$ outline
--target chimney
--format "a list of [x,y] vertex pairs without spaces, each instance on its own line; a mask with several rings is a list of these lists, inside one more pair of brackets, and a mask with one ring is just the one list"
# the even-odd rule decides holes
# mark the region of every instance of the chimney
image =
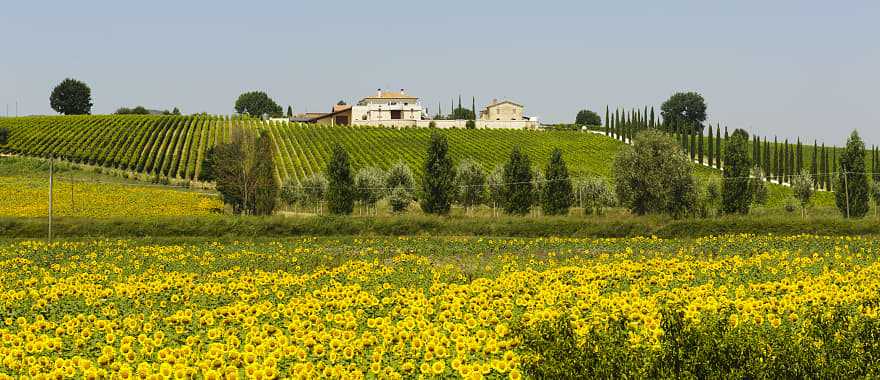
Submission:
[[380,87],[378,90],[377,88],[377,97],[381,97],[382,93],[382,91]]
[[403,95],[407,94],[405,93],[405,89],[401,88],[400,90],[400,94]]

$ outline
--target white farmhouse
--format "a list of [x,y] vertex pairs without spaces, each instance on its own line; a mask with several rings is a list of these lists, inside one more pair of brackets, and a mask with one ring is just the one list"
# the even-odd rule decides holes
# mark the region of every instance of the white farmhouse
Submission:
[[391,92],[378,89],[376,95],[366,97],[359,101],[356,105],[352,107],[352,120],[353,124],[363,121],[371,122],[394,121],[419,121],[425,119],[423,109],[417,97],[406,94],[405,90],[401,88],[400,92]]

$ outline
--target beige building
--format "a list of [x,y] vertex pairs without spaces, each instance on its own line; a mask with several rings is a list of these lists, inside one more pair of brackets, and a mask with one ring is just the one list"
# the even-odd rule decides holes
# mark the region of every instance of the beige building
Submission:
[[490,104],[480,112],[480,120],[493,121],[508,121],[523,120],[525,119],[523,115],[524,107],[521,105],[507,100],[499,102],[497,99],[493,99],[491,104]]
[[423,109],[417,97],[409,95],[402,88],[400,92],[384,91],[378,89],[375,95],[366,97],[359,101],[357,105],[353,106],[351,112],[352,122],[356,124],[363,121],[394,121],[398,120],[411,121],[416,121],[424,119],[424,114]]

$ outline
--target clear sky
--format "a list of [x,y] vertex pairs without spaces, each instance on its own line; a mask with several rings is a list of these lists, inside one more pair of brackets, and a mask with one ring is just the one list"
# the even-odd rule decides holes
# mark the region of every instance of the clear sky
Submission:
[[340,98],[352,103],[380,88],[408,90],[435,114],[438,101],[448,113],[450,99],[461,94],[467,106],[475,95],[478,108],[495,98],[516,100],[526,106],[526,114],[548,122],[571,122],[579,108],[590,108],[604,115],[605,104],[632,107],[659,105],[674,91],[696,90],[706,97],[710,121],[763,134],[817,138],[840,145],[854,127],[871,143],[880,143],[880,2],[874,1],[481,1],[212,1],[6,1],[0,8],[0,114],[19,101],[19,114],[51,114],[48,97],[53,86],[68,76],[83,80],[92,87],[95,113],[109,113],[121,106],[141,105],[158,109],[178,107],[184,112],[232,113],[235,99],[243,90],[266,90],[281,106],[293,105],[295,112],[326,111]]

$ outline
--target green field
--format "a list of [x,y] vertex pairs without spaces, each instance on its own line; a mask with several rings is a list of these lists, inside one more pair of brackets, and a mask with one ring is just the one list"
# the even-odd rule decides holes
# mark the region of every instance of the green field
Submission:
[[[431,129],[399,129],[375,127],[350,127],[291,124],[270,124],[252,120],[232,120],[216,117],[168,116],[113,116],[70,116],[0,119],[0,126],[10,129],[9,143],[1,148],[3,152],[28,156],[47,157],[54,155],[68,161],[178,179],[198,180],[204,153],[220,141],[229,140],[229,128],[234,124],[265,129],[273,139],[277,160],[277,176],[281,181],[291,178],[298,180],[325,168],[333,144],[340,143],[350,152],[354,167],[371,166],[386,168],[402,159],[419,175]],[[505,161],[511,149],[517,145],[531,157],[534,165],[544,167],[554,147],[564,151],[572,175],[610,176],[609,162],[622,143],[601,136],[576,132],[559,132],[484,130],[439,130],[449,138],[451,153],[457,159],[472,158],[483,164],[487,171]]]
[[[169,116],[97,115],[93,116],[44,116],[0,119],[0,128],[8,128],[10,132],[9,142],[0,151],[24,156],[41,157],[55,156],[67,161],[135,174],[143,178],[161,177],[179,181],[198,180],[202,162],[208,149],[219,142],[230,140],[230,126],[237,125],[262,129],[271,136],[276,151],[276,176],[280,183],[289,179],[300,180],[313,173],[324,171],[333,145],[339,143],[349,152],[355,169],[367,166],[386,168],[401,160],[409,165],[417,177],[422,173],[426,146],[433,129],[402,128],[323,126],[304,124],[275,124],[215,116]],[[534,166],[542,169],[554,148],[562,149],[570,173],[573,177],[592,176],[610,178],[612,160],[624,143],[602,135],[571,131],[479,130],[436,130],[448,137],[451,153],[454,160],[469,158],[480,162],[487,171],[503,163],[514,146],[518,146],[529,155]],[[781,207],[790,192],[786,187],[771,185],[770,207]],[[819,206],[833,205],[831,194],[822,192],[817,195],[815,204]],[[695,166],[698,177],[718,176],[719,171],[702,166]]]

